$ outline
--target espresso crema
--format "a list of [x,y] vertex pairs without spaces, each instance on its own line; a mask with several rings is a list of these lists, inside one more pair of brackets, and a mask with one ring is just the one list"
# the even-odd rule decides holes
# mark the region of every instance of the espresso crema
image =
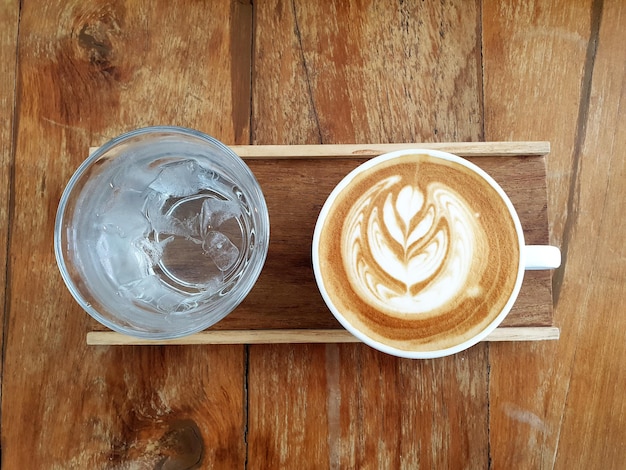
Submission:
[[378,164],[360,173],[339,193],[326,217],[319,241],[319,261],[325,289],[333,304],[346,320],[370,338],[398,349],[424,351],[447,348],[460,344],[484,329],[501,312],[514,290],[520,262],[519,239],[509,209],[498,193],[488,182],[461,164],[426,155],[404,155]]

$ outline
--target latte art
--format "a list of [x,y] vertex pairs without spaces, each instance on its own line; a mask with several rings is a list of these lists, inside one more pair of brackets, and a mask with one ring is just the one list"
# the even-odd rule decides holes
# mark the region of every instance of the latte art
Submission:
[[393,175],[373,185],[356,201],[347,215],[342,233],[342,258],[346,274],[352,287],[362,300],[374,308],[392,315],[421,315],[435,311],[466,296],[474,296],[480,293],[480,286],[468,288],[471,284],[470,275],[480,274],[480,268],[472,265],[479,261],[475,253],[488,251],[486,235],[479,222],[479,214],[473,212],[462,196],[441,182],[431,182],[423,186],[403,183],[401,175]]

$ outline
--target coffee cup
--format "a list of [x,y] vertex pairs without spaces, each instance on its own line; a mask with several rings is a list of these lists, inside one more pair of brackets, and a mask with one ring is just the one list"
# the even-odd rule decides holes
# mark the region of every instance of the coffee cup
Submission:
[[491,176],[474,164],[458,156],[436,150],[414,149],[383,154],[364,163],[348,174],[332,191],[319,214],[313,237],[312,255],[315,278],[324,301],[342,326],[363,342],[385,353],[408,358],[434,358],[458,353],[485,339],[504,319],[517,299],[526,269],[556,269],[561,263],[560,249],[553,246],[526,245],[518,214],[506,193]]

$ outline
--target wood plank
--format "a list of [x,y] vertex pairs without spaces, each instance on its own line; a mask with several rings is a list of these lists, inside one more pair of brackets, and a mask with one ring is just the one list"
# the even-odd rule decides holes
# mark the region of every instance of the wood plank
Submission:
[[244,159],[261,158],[273,159],[282,158],[341,158],[352,157],[359,158],[372,157],[389,152],[408,149],[426,149],[446,151],[464,157],[493,156],[546,156],[550,151],[550,142],[452,142],[422,143],[416,142],[414,143],[362,144],[288,145],[255,145],[231,146],[232,150]]
[[[477,141],[482,139],[479,26],[479,7],[477,3],[430,4],[369,2],[267,2],[257,3],[255,20],[252,143],[281,145],[402,142]],[[253,345],[249,347],[249,396],[248,468],[290,468],[311,461],[322,467],[345,468],[487,467],[487,388],[486,346],[480,345],[461,355],[436,361],[411,361],[390,357],[361,344],[291,345]],[[289,213],[299,187],[310,180],[295,170],[290,194],[282,200],[282,208]],[[309,269],[308,253],[299,255],[301,270]],[[288,315],[300,313],[300,305],[288,310]],[[311,221],[304,227],[306,236],[312,234]],[[334,160],[328,167],[334,170],[340,160]]]
[[[19,17],[19,1],[5,1],[0,3],[0,115],[2,119],[0,123],[0,351],[3,351],[5,315],[7,305],[5,301],[8,281],[6,276],[8,271],[8,246],[10,211],[11,169],[13,165],[14,128],[15,90],[17,46],[17,36]],[[0,360],[0,387],[2,386],[3,370],[3,364]]]
[[[571,322],[570,333],[575,340],[572,357],[565,354],[558,358],[571,365],[564,411],[561,420],[555,467],[565,469],[577,466],[585,468],[620,468],[626,461],[626,404],[623,397],[626,386],[626,342],[624,336],[626,317],[623,313],[623,302],[626,297],[626,223],[624,216],[624,202],[626,198],[626,160],[623,153],[626,140],[626,32],[626,3],[618,1],[607,1],[602,5],[592,5],[591,40],[595,53],[590,74],[586,113],[582,113],[579,130],[581,143],[575,182],[575,192],[563,235],[566,246],[568,263],[565,270],[558,305],[559,317],[565,319],[568,313],[577,312],[578,322]],[[588,240],[594,240],[591,251]]]
[[[269,209],[272,233],[266,264],[257,283],[242,305],[215,327],[227,329],[318,328],[336,328],[337,322],[324,304],[316,286],[312,270],[310,243],[317,216],[327,196],[344,176],[364,160],[344,159],[333,160],[332,166],[322,159],[311,160],[257,160],[248,162],[263,189]],[[480,157],[469,159],[487,170],[511,196],[513,204],[519,208],[527,243],[546,244],[548,239],[545,197],[545,163],[543,157],[506,158],[498,157]],[[552,317],[549,274],[542,272],[528,272],[517,303],[505,321],[505,326],[548,326],[552,324]]]
[[[456,142],[418,143],[358,144],[346,144],[274,145],[233,145],[229,147],[243,159],[294,159],[301,158],[305,159],[316,158],[368,158],[394,151],[409,149],[428,149],[446,151],[464,157],[497,156],[546,156],[550,151],[550,143],[546,141],[524,141],[520,142]],[[90,147],[89,154],[93,153],[98,147]]]
[[[572,144],[575,140],[576,126],[586,48],[589,38],[589,16],[590,2],[571,8],[569,3],[554,1],[537,13],[534,4],[525,9],[513,2],[485,1],[483,8],[483,34],[485,121],[485,135],[486,139],[541,138],[550,139],[552,147],[548,170],[550,176],[548,195],[553,242],[560,246],[571,168]],[[572,334],[572,311],[565,313],[556,306],[555,322],[562,330],[559,343],[524,345],[490,345],[490,399],[491,459],[495,467],[553,468],[571,363],[566,344],[571,348],[575,340]],[[550,67],[545,67],[545,57],[550,57]],[[570,269],[565,259],[561,270]],[[511,375],[511,370],[525,372]]]
[[[317,216],[327,196],[342,177],[366,159],[333,157],[333,164],[329,166],[327,158],[301,159],[251,159],[248,163],[262,187],[268,204],[272,234],[268,256],[263,272],[253,290],[240,307],[212,328],[221,329],[333,328],[339,325],[324,304],[316,286],[312,270],[310,242]],[[542,156],[482,156],[467,158],[493,176],[508,193],[519,212],[528,244],[546,244],[548,239],[545,186],[545,162]],[[549,272],[529,272],[526,275],[518,301],[504,322],[504,326],[552,326],[551,289]],[[524,148],[524,143],[512,143],[511,148]],[[315,153],[314,146],[309,146],[308,154]],[[300,149],[289,150],[285,147],[287,153],[297,153]],[[503,143],[499,149],[507,148]],[[244,150],[249,154],[255,150]],[[101,329],[97,324],[93,329]],[[240,146],[242,150],[249,146]]]
[[472,463],[482,461],[487,449],[478,444],[488,438],[485,423],[486,404],[484,371],[476,364],[485,364],[485,348],[475,347],[456,356],[432,361],[400,359],[378,352],[363,344],[289,345],[250,346],[249,468],[278,468],[296,458],[314,459],[315,465],[324,468],[378,468],[380,462],[389,463],[388,468],[417,468],[417,461],[429,468],[432,461],[440,465],[432,468],[485,468],[487,464],[472,467]]
[[233,145],[249,142],[250,88],[251,6],[229,1],[201,2],[58,2],[50,0],[42,7],[39,2],[21,1],[14,191],[10,249],[11,271],[5,339],[2,414],[2,465],[7,468],[243,468],[245,461],[245,352],[242,346],[196,347],[86,348],[84,337],[89,320],[67,291],[58,272],[51,247],[56,208],[62,189],[83,158],[87,147],[137,127],[166,123],[196,128]]
[[623,27],[626,17],[624,2],[518,2],[487,1],[483,13],[485,76],[485,138],[490,139],[550,139],[552,148],[548,164],[548,198],[552,241],[562,247],[564,264],[554,275],[555,323],[561,330],[561,341],[522,345],[490,345],[490,397],[491,460],[494,468],[620,468],[626,460],[626,411],[622,395],[626,385],[624,332],[626,325],[621,306],[626,290],[623,207],[625,182],[623,151],[624,142],[626,37]]
[[[109,345],[153,345],[157,344],[178,345],[219,344],[279,344],[346,343],[354,343],[360,341],[347,331],[342,329],[325,330],[305,329],[277,329],[275,330],[207,330],[181,338],[157,341],[138,338],[111,331],[95,331],[87,333],[87,344],[96,346]],[[555,327],[506,327],[497,329],[483,341],[526,341],[555,340],[559,338],[559,330]]]

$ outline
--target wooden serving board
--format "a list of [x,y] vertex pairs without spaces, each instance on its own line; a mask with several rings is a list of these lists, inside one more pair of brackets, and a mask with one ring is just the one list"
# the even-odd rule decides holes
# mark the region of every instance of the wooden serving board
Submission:
[[[260,146],[232,146],[233,150],[245,159],[261,185],[268,205],[271,229],[270,243],[266,263],[256,285],[241,305],[227,317],[209,329],[177,340],[151,341],[130,337],[108,330],[94,320],[90,324],[91,331],[87,334],[87,343],[96,345],[131,344],[220,344],[353,342],[357,340],[342,328],[325,305],[315,283],[311,260],[312,235],[319,211],[334,186],[350,171],[371,157],[394,150],[409,148],[424,148],[444,150],[465,157],[489,173],[506,191],[517,210],[523,226],[527,244],[549,244],[547,209],[545,157],[550,150],[549,142],[475,142],[471,143],[404,144]],[[509,341],[558,339],[559,331],[552,323],[551,271],[527,271],[517,302],[503,323],[487,340]]]

